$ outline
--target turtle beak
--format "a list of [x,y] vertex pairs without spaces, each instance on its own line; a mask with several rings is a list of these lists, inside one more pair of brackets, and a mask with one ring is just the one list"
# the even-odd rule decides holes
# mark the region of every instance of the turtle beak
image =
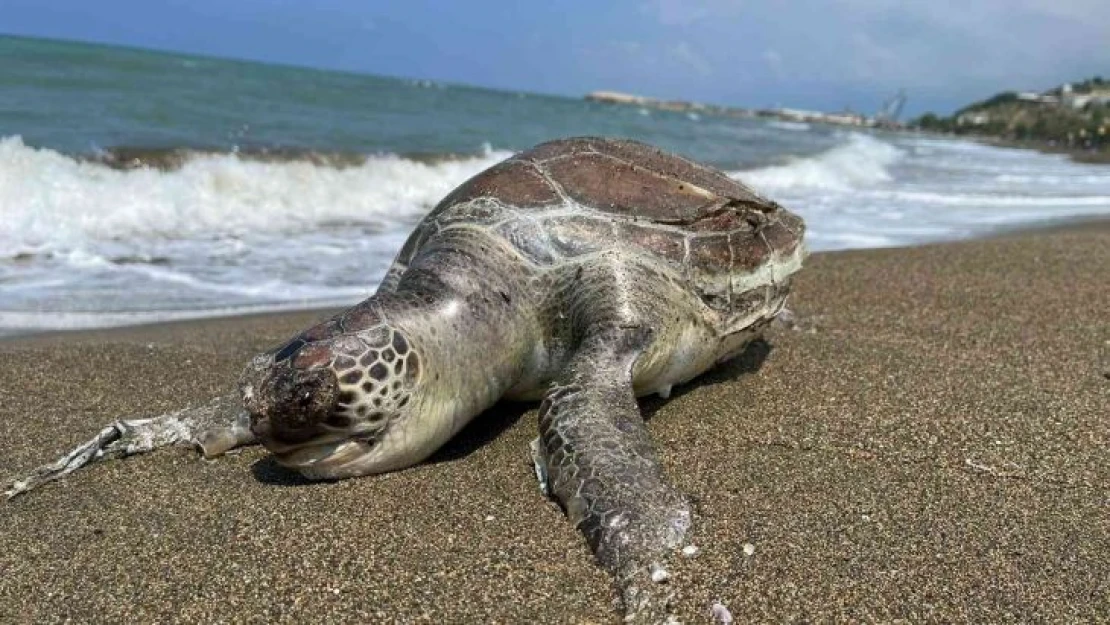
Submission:
[[288,468],[300,471],[308,477],[319,478],[333,477],[328,471],[335,468],[340,467],[357,458],[364,453],[365,447],[358,442],[345,438],[326,442],[315,442],[304,445],[287,447],[285,451],[274,451],[274,456],[278,464]]

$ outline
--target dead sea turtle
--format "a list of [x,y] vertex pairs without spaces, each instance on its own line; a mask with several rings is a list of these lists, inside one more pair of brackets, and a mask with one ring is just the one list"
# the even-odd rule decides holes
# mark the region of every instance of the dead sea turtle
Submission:
[[547,142],[489,168],[450,193],[414,230],[374,296],[251,360],[240,379],[239,391],[205,405],[151,418],[116,422],[66,456],[11,485],[10,497],[99,459],[124,456],[175,443],[191,443],[211,457],[241,445],[263,443],[281,464],[312,478],[343,478],[400,469],[423,461],[477,415],[501,399],[542,399],[533,457],[542,488],[559,502],[615,581],[628,620],[654,622],[668,618],[667,563],[685,544],[691,517],[686,499],[666,481],[634,398],[651,393],[662,395],[742,350],[783,308],[791,280],[805,257],[802,219],[719,172],[638,142],[603,138],[577,138]]

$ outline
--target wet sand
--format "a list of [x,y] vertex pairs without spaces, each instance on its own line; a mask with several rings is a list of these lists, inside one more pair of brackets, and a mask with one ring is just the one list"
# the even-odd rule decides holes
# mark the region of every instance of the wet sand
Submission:
[[[815,255],[798,281],[793,304],[804,328],[775,331],[741,358],[677,392],[671,400],[643,403],[670,476],[696,501],[694,540],[703,550],[673,573],[684,622],[709,622],[709,604],[719,598],[739,621],[1069,622],[1110,620],[1110,235],[1106,222],[967,243]],[[397,474],[312,485],[281,472],[258,447],[209,463],[183,447],[89,468],[0,507],[0,622],[471,622],[604,623],[617,621],[607,577],[595,567],[581,537],[538,492],[526,448],[535,431],[534,406],[506,405],[490,411],[430,463]],[[162,412],[225,391],[248,356],[289,336],[322,313],[301,313],[203,321],[0,341],[0,477],[10,478],[60,454],[115,417]]]

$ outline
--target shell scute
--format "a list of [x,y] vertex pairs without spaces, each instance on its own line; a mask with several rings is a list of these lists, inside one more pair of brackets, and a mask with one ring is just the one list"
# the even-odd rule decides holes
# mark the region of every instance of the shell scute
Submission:
[[539,144],[517,156],[519,159],[541,164],[553,159],[598,152],[597,143],[607,141],[606,139],[595,137],[570,137],[572,138],[559,139]]
[[754,204],[773,204],[744,185],[716,170],[667,152],[659,148],[635,141],[606,139],[592,139],[587,142],[596,150],[611,157],[634,163],[661,175],[693,185],[722,197]]
[[615,232],[618,240],[626,241],[676,264],[681,263],[685,260],[686,246],[686,235],[680,232],[664,229],[650,223],[625,222],[614,223]]
[[732,263],[731,252],[728,233],[722,234],[694,236],[690,239],[690,249],[687,270],[694,279],[693,283],[704,301],[712,308],[719,310],[728,310],[731,304],[731,286],[728,272]]
[[728,206],[723,209],[706,215],[684,226],[688,230],[695,232],[727,232],[738,229],[750,229],[758,218],[741,210],[731,210]]
[[779,250],[783,253],[791,252],[801,240],[801,233],[804,228],[801,219],[792,214],[784,213],[780,218],[767,224],[761,231],[766,243],[773,249]]
[[449,207],[483,197],[494,198],[505,204],[515,206],[536,206],[560,202],[561,198],[531,163],[522,160],[508,159],[478,174],[453,191],[440,202],[439,207]]
[[634,215],[665,222],[688,224],[725,205],[766,212],[776,211],[780,206],[719,171],[638,141],[598,137],[578,137],[547,142],[520,154],[515,158],[534,162],[570,196],[583,205],[596,209]]
[[759,231],[752,229],[734,231],[729,233],[729,245],[731,249],[732,263],[732,270],[736,272],[748,273],[755,270],[766,261],[769,250]]
[[732,253],[729,242],[729,234],[722,234],[695,236],[690,239],[690,253],[689,260],[693,268],[706,271],[726,271],[731,267]]
[[683,181],[666,178],[637,164],[630,163],[601,154],[587,153],[572,157],[549,161],[544,166],[563,189],[566,194],[582,205],[608,212],[647,218],[656,221],[691,221],[712,208],[728,203],[726,199],[701,188]]

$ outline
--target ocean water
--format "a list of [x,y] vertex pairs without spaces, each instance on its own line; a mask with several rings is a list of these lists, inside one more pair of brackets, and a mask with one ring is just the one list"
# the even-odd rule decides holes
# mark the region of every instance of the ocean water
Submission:
[[586,134],[624,136],[647,141],[719,167],[800,213],[809,223],[809,246],[815,250],[911,245],[972,237],[1033,222],[1110,214],[1110,167],[1072,163],[1063,157],[920,136],[771,121],[663,112],[559,97],[81,44],[0,36],[0,334],[137,323],[155,320],[352,303],[371,293],[410,230],[442,196],[469,177],[515,152],[552,138]]

